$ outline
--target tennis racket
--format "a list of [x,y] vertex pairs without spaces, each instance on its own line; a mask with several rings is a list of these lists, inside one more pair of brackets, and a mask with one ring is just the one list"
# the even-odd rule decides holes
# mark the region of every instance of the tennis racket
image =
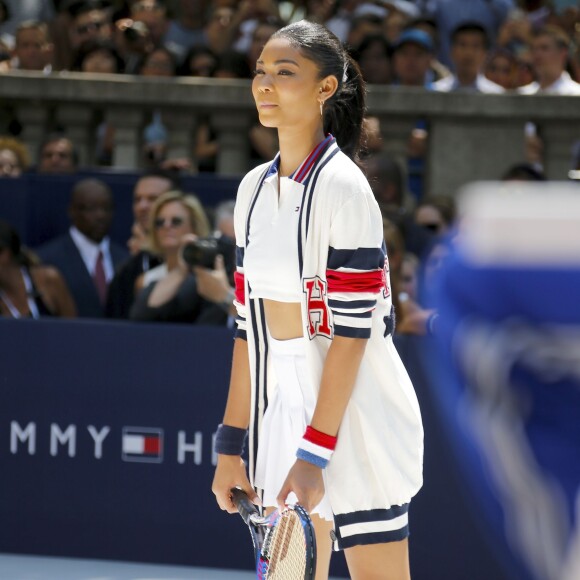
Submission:
[[316,545],[313,525],[306,511],[299,505],[289,506],[281,512],[276,510],[266,517],[262,517],[256,507],[249,499],[245,492],[238,488],[231,489],[233,503],[250,530],[254,546],[257,578],[259,580],[313,580],[316,567]]

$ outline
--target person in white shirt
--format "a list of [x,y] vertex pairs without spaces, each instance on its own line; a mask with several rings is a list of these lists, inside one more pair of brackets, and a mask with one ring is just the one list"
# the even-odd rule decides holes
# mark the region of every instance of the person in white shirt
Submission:
[[451,46],[451,57],[455,73],[434,83],[432,89],[443,92],[465,91],[496,94],[503,93],[504,89],[484,76],[483,69],[486,60],[489,47],[489,39],[484,27],[477,23],[464,23],[456,28],[452,33]]
[[[539,95],[580,96],[580,84],[575,82],[565,70],[569,53],[570,40],[566,33],[556,26],[547,25],[533,32],[531,47],[533,68],[537,80],[517,90],[521,95]],[[544,143],[534,123],[528,122],[525,126],[525,159],[539,170],[543,170],[543,160]]]
[[16,31],[15,40],[15,46],[13,52],[13,58],[11,64],[12,69],[35,71],[41,71],[48,75],[52,70],[52,62],[53,46],[49,38],[48,28],[46,24],[36,21],[26,21],[21,24]]
[[566,69],[569,52],[570,40],[565,32],[556,26],[547,25],[535,31],[532,37],[532,60],[536,81],[520,88],[518,92],[525,95],[542,94],[567,95],[580,95],[580,84],[572,80]]

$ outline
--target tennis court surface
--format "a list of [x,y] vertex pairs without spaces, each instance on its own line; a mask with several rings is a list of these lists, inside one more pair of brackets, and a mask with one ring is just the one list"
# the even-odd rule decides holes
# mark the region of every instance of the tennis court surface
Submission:
[[244,571],[190,567],[186,567],[92,560],[0,554],[0,580],[255,580],[255,574],[250,571]]
[[241,571],[145,564],[108,561],[0,554],[0,580],[7,580],[255,580],[255,575],[250,571]]

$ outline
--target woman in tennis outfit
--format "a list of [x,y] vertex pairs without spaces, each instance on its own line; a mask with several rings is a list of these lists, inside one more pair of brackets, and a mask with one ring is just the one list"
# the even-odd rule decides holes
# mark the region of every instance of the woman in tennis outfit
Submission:
[[[237,252],[236,299],[238,322],[230,387],[224,418],[216,436],[217,467],[212,489],[221,508],[235,513],[229,489],[239,486],[256,502],[270,509],[298,501],[310,513],[315,527],[318,552],[317,578],[327,578],[331,549],[344,550],[352,579],[410,579],[407,542],[409,502],[422,485],[423,432],[416,394],[391,340],[394,322],[381,214],[365,176],[352,160],[357,154],[365,105],[365,90],[360,71],[333,34],[321,25],[300,21],[277,31],[265,46],[258,61],[252,88],[261,123],[278,131],[280,152],[272,162],[255,168],[241,181],[236,202],[235,219]],[[241,455],[247,434],[249,443],[248,476]]]

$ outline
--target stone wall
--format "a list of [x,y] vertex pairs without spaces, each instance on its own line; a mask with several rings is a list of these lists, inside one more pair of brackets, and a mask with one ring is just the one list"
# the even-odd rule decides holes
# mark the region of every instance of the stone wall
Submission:
[[[170,131],[169,147],[171,157],[192,155],[196,124],[203,118],[209,118],[219,140],[218,171],[225,175],[244,174],[249,166],[248,130],[256,119],[249,80],[213,80],[193,78],[157,79],[115,75],[93,75],[74,73],[47,75],[14,72],[0,76],[0,132],[4,132],[10,119],[17,117],[24,127],[22,137],[35,157],[42,137],[53,127],[61,125],[78,145],[82,164],[91,164],[94,159],[96,126],[105,119],[116,128],[113,162],[119,168],[137,168],[141,157],[142,133],[154,110],[159,110]],[[380,119],[385,149],[403,158],[409,133],[420,118],[426,121],[429,135],[425,179],[427,192],[453,195],[459,186],[469,181],[497,179],[512,164],[524,159],[524,124],[533,120],[544,141],[545,170],[551,179],[566,179],[571,162],[571,147],[580,137],[580,100],[576,97],[458,94],[440,94],[412,88],[374,86],[369,89],[368,112]]]

